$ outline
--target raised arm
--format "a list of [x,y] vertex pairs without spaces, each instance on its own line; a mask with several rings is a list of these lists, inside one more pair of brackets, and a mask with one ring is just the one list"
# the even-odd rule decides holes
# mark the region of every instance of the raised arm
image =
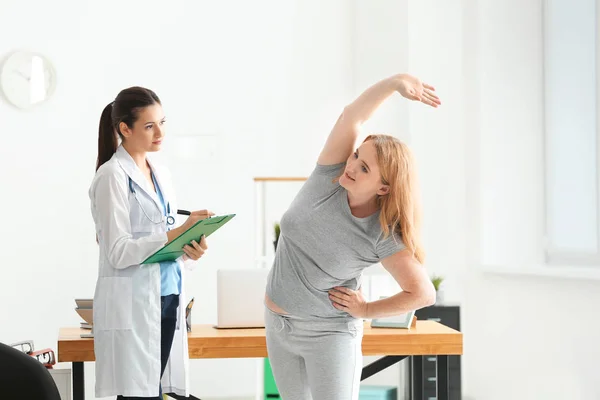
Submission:
[[345,107],[333,128],[318,159],[318,164],[325,165],[332,165],[346,161],[354,149],[360,126],[367,121],[382,103],[395,92],[399,92],[404,97],[410,100],[420,101],[436,108],[440,103],[439,99],[434,93],[435,89],[431,86],[423,83],[417,78],[407,74],[397,74],[377,82],[366,90],[350,104]]

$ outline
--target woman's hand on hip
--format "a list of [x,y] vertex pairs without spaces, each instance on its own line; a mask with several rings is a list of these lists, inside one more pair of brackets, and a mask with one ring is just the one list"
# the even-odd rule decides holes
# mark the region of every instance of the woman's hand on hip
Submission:
[[406,74],[401,74],[398,83],[397,91],[404,97],[410,100],[419,101],[435,108],[442,103],[434,92],[435,88],[429,84],[423,83],[416,77]]
[[183,247],[184,255],[184,260],[191,259],[195,261],[202,257],[207,249],[206,237],[203,235],[199,243],[194,240],[189,244]]
[[339,310],[344,311],[356,318],[367,318],[367,302],[364,297],[361,290],[356,291],[345,287],[335,287],[329,290],[329,297],[332,302],[334,307]]

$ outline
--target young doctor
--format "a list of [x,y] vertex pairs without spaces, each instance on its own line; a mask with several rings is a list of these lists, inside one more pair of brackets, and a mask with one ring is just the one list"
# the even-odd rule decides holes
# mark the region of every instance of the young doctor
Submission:
[[210,211],[194,211],[181,226],[175,228],[176,200],[168,171],[152,162],[146,154],[160,150],[165,133],[165,118],[160,100],[153,91],[141,87],[131,87],[120,92],[114,101],[106,106],[100,119],[96,173],[89,190],[91,208],[99,246],[99,271],[94,298],[94,311],[93,316],[96,383],[96,397],[118,396],[117,399],[160,399],[163,391],[189,396],[189,385],[187,377],[188,354],[184,299],[184,261],[196,261],[203,255],[207,248],[205,239],[184,248],[185,255],[174,262],[139,265],[149,256],[179,235],[197,221],[213,215]]
[[[265,300],[267,349],[276,383],[283,400],[358,400],[362,361],[363,320],[405,313],[435,303],[435,291],[423,266],[423,253],[419,232],[419,205],[416,190],[414,165],[408,147],[390,135],[370,135],[355,149],[359,126],[367,120],[385,99],[397,92],[407,99],[420,101],[435,108],[440,102],[432,87],[407,74],[399,74],[380,81],[369,88],[344,109],[332,130],[312,173],[281,219],[281,231],[274,263],[269,275]],[[383,300],[367,302],[360,291],[363,269],[379,262],[392,276],[403,290],[399,293]]]

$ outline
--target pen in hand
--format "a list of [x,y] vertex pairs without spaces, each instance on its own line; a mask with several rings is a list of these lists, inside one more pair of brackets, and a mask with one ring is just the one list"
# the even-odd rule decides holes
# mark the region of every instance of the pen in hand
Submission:
[[[201,219],[208,219],[215,215],[214,213],[206,210],[202,210],[200,211],[196,211],[194,215],[195,216],[201,216],[200,220]],[[182,209],[178,209],[176,214],[191,216],[192,212]]]

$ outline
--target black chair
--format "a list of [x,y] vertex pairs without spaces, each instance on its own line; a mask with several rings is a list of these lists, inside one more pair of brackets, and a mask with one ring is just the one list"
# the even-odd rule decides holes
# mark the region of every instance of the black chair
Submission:
[[30,400],[61,400],[59,391],[52,377],[46,368],[36,359],[6,344],[0,343],[0,394],[1,398]]

